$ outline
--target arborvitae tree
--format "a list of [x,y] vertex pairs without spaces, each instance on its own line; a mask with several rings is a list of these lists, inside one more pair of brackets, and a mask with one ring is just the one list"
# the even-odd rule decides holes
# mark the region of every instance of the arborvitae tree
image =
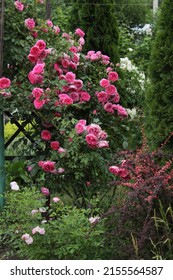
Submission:
[[128,26],[132,27],[145,24],[148,16],[151,20],[150,14],[151,16],[152,6],[153,0],[114,0],[115,6],[115,10],[119,21],[126,24]]
[[82,28],[86,35],[85,38],[86,42],[84,48],[85,51],[91,50],[100,51],[104,54],[108,55],[114,63],[119,61],[118,46],[118,40],[119,36],[118,31],[118,27],[116,15],[114,11],[114,5],[112,0],[91,0],[89,1],[73,0],[73,4],[69,18],[69,27],[72,32],[76,28]]
[[172,130],[173,132],[173,0],[164,0],[162,4],[159,12],[157,21],[156,26],[156,32],[151,55],[150,72],[150,86],[146,95],[146,130],[148,137],[150,141],[151,147],[155,148],[161,144],[167,137]]

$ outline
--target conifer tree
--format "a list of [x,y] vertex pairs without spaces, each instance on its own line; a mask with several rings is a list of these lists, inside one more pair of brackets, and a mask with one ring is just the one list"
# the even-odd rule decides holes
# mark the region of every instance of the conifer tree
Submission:
[[150,86],[147,92],[146,97],[146,131],[148,138],[150,141],[150,145],[154,148],[158,147],[167,137],[172,130],[173,132],[173,0],[163,0],[158,17],[156,25],[156,32],[151,55],[150,72]]
[[110,56],[113,62],[119,62],[118,45],[118,36],[119,38],[117,19],[114,11],[113,0],[91,0],[89,1],[73,0],[73,4],[69,18],[69,27],[72,32],[77,27],[82,28],[86,35],[85,38],[86,42],[84,47],[85,51],[91,50],[100,51],[104,54]]

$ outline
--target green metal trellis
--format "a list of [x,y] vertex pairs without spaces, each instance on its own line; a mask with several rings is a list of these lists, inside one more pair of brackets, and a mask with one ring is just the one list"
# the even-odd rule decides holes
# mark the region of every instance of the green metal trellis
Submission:
[[[17,127],[16,131],[5,144],[4,139],[4,113],[2,108],[0,108],[0,211],[1,211],[4,205],[4,201],[5,183],[5,158],[6,160],[10,160],[15,157],[5,157],[5,148],[7,148],[20,132],[24,132],[22,133],[33,143],[35,143],[34,139],[33,139],[25,129],[25,126],[31,122],[28,120],[26,120],[21,124],[8,112],[4,112]],[[3,69],[3,44],[4,24],[4,12],[5,0],[0,0],[0,78],[2,77]],[[51,17],[51,0],[46,0],[46,19],[50,19]]]
[[[4,204],[4,196],[3,196],[5,189],[5,156],[4,137],[4,130],[3,117],[3,113],[1,109],[0,110],[0,210],[1,210]],[[3,39],[4,21],[4,0],[0,0],[0,77],[2,76],[3,64]]]

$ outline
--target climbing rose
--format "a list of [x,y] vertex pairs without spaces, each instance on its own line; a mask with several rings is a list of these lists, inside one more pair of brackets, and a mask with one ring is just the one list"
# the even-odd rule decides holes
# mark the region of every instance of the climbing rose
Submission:
[[108,87],[110,84],[109,80],[108,80],[104,78],[100,80],[100,86],[104,88]]
[[53,27],[53,24],[51,20],[50,19],[46,21],[47,26],[52,27]]
[[60,201],[61,200],[57,197],[53,197],[53,199],[52,199],[54,203],[56,203]]
[[36,99],[35,101],[34,99],[34,103],[33,101],[35,109],[39,110],[43,107],[46,102],[47,101],[43,100]]
[[73,83],[76,77],[76,75],[72,72],[67,72],[65,76],[65,80],[69,83]]
[[32,91],[32,93],[33,97],[37,99],[41,97],[42,96],[44,92],[42,88],[35,87]]
[[99,148],[109,148],[109,142],[107,141],[98,141],[97,146]]
[[24,4],[21,2],[17,0],[17,1],[14,2],[14,4],[17,10],[21,12],[24,10]]
[[0,79],[0,89],[4,89],[10,87],[11,83],[10,79],[3,77],[1,78]]
[[88,134],[87,134],[85,138],[87,143],[88,143],[89,147],[90,146],[96,147],[98,139],[97,138],[94,134],[90,133]]
[[52,137],[50,132],[47,130],[42,130],[41,134],[41,138],[44,140],[49,141],[51,138]]
[[86,92],[82,92],[81,95],[81,100],[86,102],[90,100],[91,96]]
[[46,172],[54,172],[55,170],[55,162],[49,161],[45,161],[42,166],[42,169]]
[[46,63],[37,63],[33,69],[32,72],[35,74],[42,74],[44,70],[45,64]]
[[84,37],[85,35],[84,31],[79,28],[78,27],[75,31],[75,34],[81,37]]
[[40,40],[37,41],[35,45],[36,46],[40,49],[39,50],[43,51],[46,47],[46,45],[45,41],[40,39]]
[[50,143],[50,147],[54,150],[58,150],[60,146],[59,142],[57,141],[53,141]]
[[34,29],[35,25],[35,22],[33,18],[29,18],[25,20],[25,25],[29,30]]
[[110,71],[108,74],[108,79],[112,82],[114,82],[118,80],[118,73],[114,71]]
[[32,229],[32,234],[34,234],[38,232],[38,233],[42,235],[45,234],[45,229],[38,226]]
[[41,193],[46,196],[49,196],[50,194],[49,189],[48,189],[44,187],[41,188]]
[[23,234],[21,238],[23,239],[21,240],[23,240],[29,245],[33,243],[33,239],[30,235],[26,233],[27,234]]
[[75,127],[76,133],[79,134],[83,133],[85,130],[86,126],[83,124],[79,122],[75,125]]

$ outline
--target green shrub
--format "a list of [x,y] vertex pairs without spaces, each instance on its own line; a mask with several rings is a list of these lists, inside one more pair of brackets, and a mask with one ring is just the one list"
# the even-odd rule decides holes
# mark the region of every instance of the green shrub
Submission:
[[[150,139],[150,144],[153,149],[159,146],[167,137],[172,130],[173,132],[173,104],[172,100],[173,96],[173,78],[172,80],[173,72],[173,2],[170,0],[166,0],[162,3],[156,26],[156,30],[155,39],[152,50],[150,68],[150,85],[146,95],[146,108],[145,112],[146,116],[146,130],[149,141]],[[172,150],[172,141],[170,147]]]

